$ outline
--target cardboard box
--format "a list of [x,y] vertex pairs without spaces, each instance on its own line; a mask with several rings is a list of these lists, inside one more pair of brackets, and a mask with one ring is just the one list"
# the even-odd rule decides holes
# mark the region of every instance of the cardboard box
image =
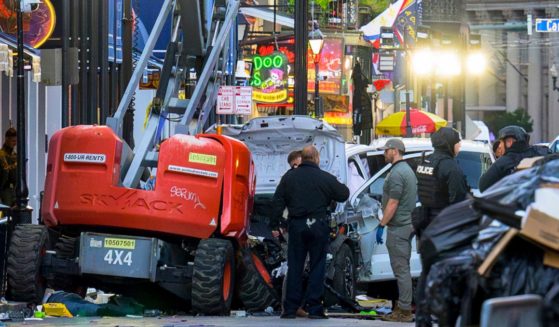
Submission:
[[492,249],[482,264],[478,267],[478,274],[482,276],[487,276],[491,270],[497,259],[505,249],[506,247],[515,236],[520,232],[516,228],[511,228],[505,234]]
[[532,207],[530,207],[525,218],[521,232],[521,235],[525,236],[534,241],[540,244],[555,250],[559,250],[559,219],[553,217]]
[[559,269],[559,252],[550,250],[546,250],[545,254],[544,255],[544,262],[543,260],[544,265]]

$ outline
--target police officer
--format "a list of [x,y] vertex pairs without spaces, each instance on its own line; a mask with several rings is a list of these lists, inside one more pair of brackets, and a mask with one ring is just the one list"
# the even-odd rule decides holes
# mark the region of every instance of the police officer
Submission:
[[505,153],[493,163],[486,173],[480,177],[479,186],[481,193],[506,176],[514,172],[515,169],[522,159],[549,154],[548,151],[540,147],[529,146],[529,136],[525,130],[520,126],[510,125],[501,129],[498,134],[499,139],[504,145]]
[[[447,206],[464,200],[468,192],[467,183],[463,172],[454,158],[460,150],[460,134],[452,128],[444,127],[431,135],[431,140],[434,152],[428,159],[424,159],[417,167],[416,172],[418,183],[418,194],[423,213],[413,219],[414,230],[420,239],[421,245],[421,235],[423,231],[436,216]],[[425,261],[422,256],[422,271],[418,282],[417,291],[416,326],[431,326],[430,314],[426,308],[425,295],[426,278],[429,272],[431,263]]]
[[328,208],[332,201],[344,202],[349,196],[349,189],[338,181],[335,177],[319,168],[320,159],[318,150],[311,145],[305,147],[302,151],[302,162],[297,169],[290,170],[282,178],[274,195],[273,218],[280,220],[284,207],[288,207],[288,231],[289,235],[288,250],[288,267],[286,291],[281,318],[291,319],[296,317],[296,312],[302,302],[303,295],[302,278],[305,260],[308,253],[310,260],[310,269],[306,295],[306,303],[309,319],[327,319],[321,301],[324,288],[326,253],[330,229],[328,222],[329,218]]
[[[290,167],[290,171],[296,168],[301,164],[302,160],[302,151],[300,150],[297,150],[290,152],[287,158],[287,161]],[[272,228],[272,233],[273,237],[277,237],[276,238],[280,236],[280,229],[285,227],[283,223],[284,219],[280,220],[282,221],[276,221],[272,220],[270,223],[270,227]],[[283,217],[287,217],[287,216],[286,212],[283,216]]]

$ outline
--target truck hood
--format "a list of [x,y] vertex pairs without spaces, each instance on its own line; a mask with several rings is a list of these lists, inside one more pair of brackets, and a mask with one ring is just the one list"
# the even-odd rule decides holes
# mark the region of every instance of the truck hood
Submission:
[[[300,150],[307,145],[313,144],[320,151],[320,168],[336,176],[340,182],[346,183],[347,177],[347,167],[345,155],[345,141],[332,126],[322,121],[305,116],[271,116],[255,118],[242,125],[222,125],[222,134],[239,140],[245,143],[251,151],[256,168],[256,194],[260,195],[273,194],[281,178],[290,167],[287,162],[287,156],[291,151]],[[217,132],[215,124],[207,131],[211,133]]]

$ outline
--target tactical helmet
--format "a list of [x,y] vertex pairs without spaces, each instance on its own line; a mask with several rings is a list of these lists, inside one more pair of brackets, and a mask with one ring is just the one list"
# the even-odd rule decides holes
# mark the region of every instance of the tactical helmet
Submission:
[[515,141],[522,142],[526,142],[526,144],[529,140],[529,136],[525,129],[519,126],[514,125],[510,125],[501,129],[498,134],[499,138],[500,139],[504,139],[508,137],[512,137],[517,140]]

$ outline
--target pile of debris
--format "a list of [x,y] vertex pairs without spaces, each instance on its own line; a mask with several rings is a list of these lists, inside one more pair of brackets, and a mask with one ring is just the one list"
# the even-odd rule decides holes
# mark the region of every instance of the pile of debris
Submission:
[[421,245],[422,254],[432,263],[426,282],[426,303],[432,315],[437,318],[440,326],[455,326],[458,320],[462,326],[480,324],[487,327],[498,321],[502,325],[514,320],[518,325],[559,326],[559,209],[559,156],[551,156],[533,163],[532,167],[518,172],[505,178],[484,193],[482,197],[468,200],[450,207],[443,211],[426,230]]

